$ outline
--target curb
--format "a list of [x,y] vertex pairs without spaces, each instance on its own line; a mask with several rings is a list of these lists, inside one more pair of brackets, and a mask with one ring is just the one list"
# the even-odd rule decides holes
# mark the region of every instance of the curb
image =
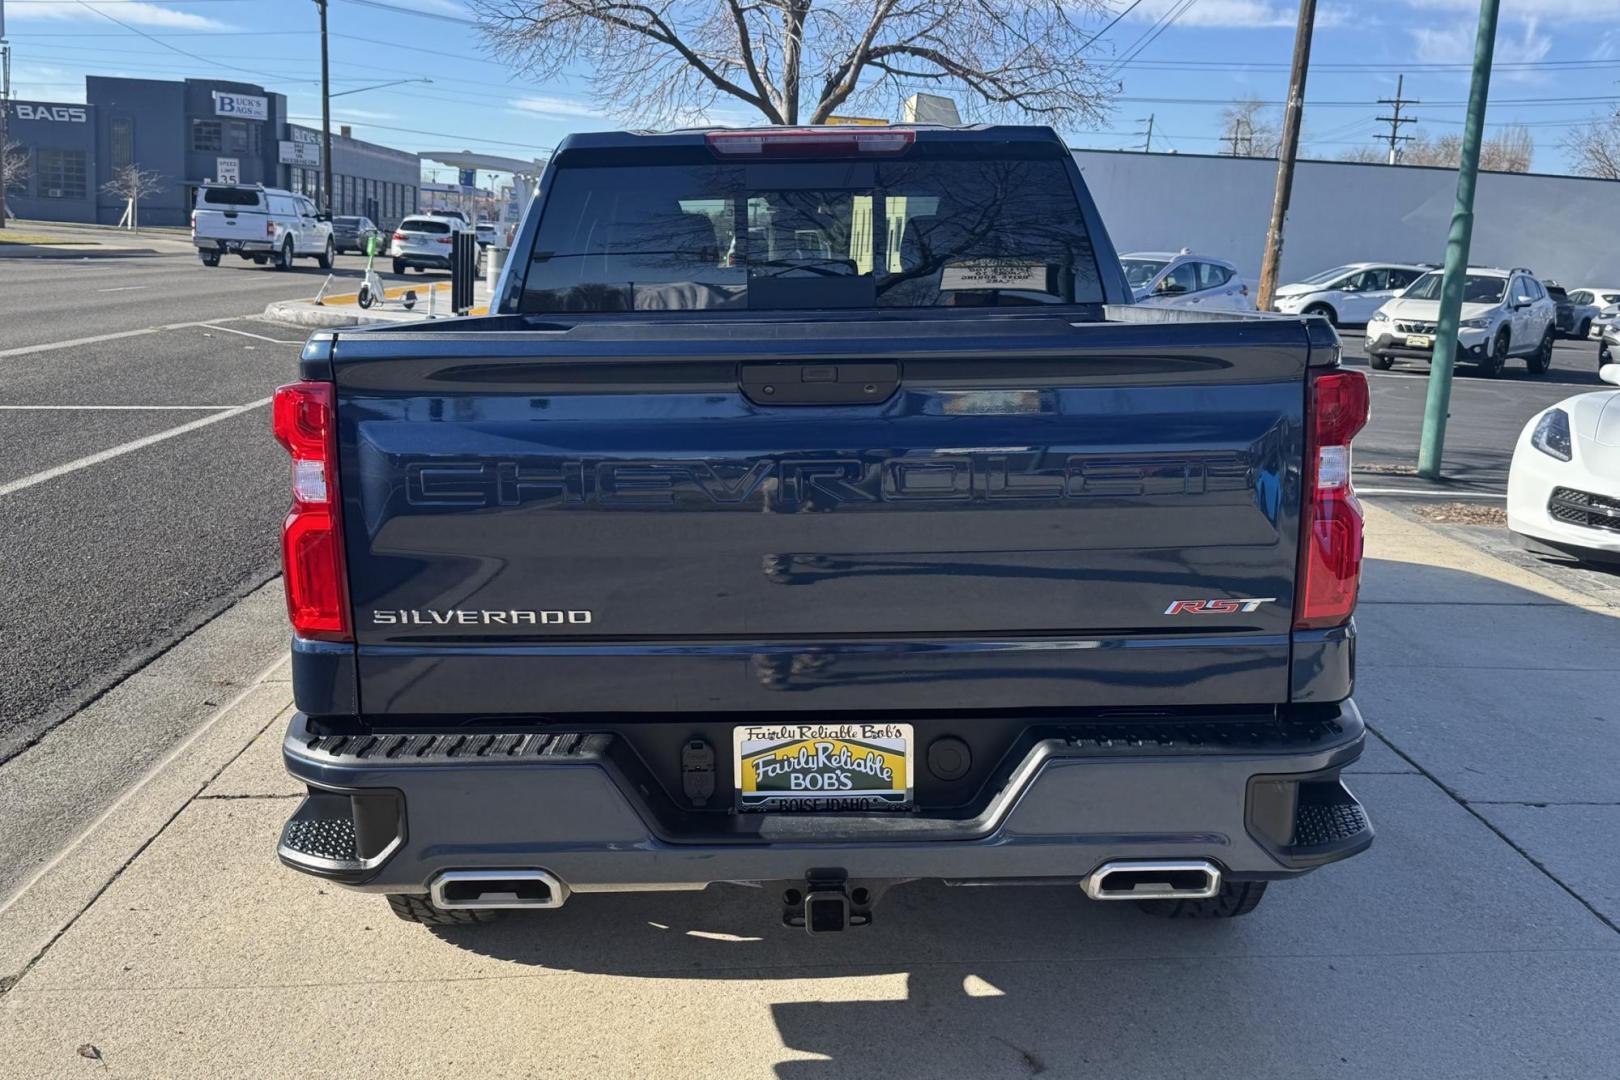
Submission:
[[[13,798],[31,798],[32,788],[51,785],[73,769],[83,749],[120,753],[119,738],[167,741],[171,733],[151,730],[154,710],[175,711],[176,690],[200,677],[216,682],[221,656],[235,652],[251,674],[236,683],[236,692],[193,725],[171,725],[173,742],[8,897],[0,897],[0,995],[14,985],[168,826],[170,822],[260,735],[292,709],[292,690],[280,604],[274,603],[280,582],[271,581],[8,763],[28,771],[18,779]],[[267,647],[268,621],[276,622],[273,648]]]
[[261,314],[264,319],[292,326],[319,328],[340,328],[382,324],[392,320],[381,320],[357,314],[350,314],[322,307],[317,307],[305,300],[271,302]]

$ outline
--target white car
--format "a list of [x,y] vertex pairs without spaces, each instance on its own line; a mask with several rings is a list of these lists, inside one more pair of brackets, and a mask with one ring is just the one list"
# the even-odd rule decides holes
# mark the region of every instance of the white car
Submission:
[[1604,327],[1613,324],[1620,315],[1620,288],[1583,286],[1570,290],[1569,295],[1571,300],[1579,304],[1592,306],[1598,308],[1598,314],[1593,317],[1589,335],[1593,337],[1599,337]]
[[435,214],[407,215],[392,234],[389,250],[394,275],[403,275],[411,266],[424,271],[430,268],[450,270],[454,234],[463,230],[459,219]]
[[[1620,561],[1620,389],[1572,396],[1537,414],[1526,424],[1516,446],[1510,468],[1507,506],[1508,526],[1517,542],[1530,550],[1594,561]],[[1610,364],[1600,369],[1600,379],[1620,387],[1620,365]]]
[[[1556,333],[1557,305],[1530,271],[1523,269],[1469,268],[1465,272],[1456,361],[1474,365],[1479,373],[1491,378],[1501,374],[1509,357],[1523,357],[1530,375],[1544,374],[1551,364]],[[1443,273],[1437,270],[1427,273],[1398,297],[1383,304],[1368,321],[1364,345],[1372,368],[1387,371],[1398,358],[1432,361]]]
[[1434,267],[1418,264],[1364,263],[1339,266],[1277,289],[1274,306],[1277,311],[1293,314],[1320,315],[1335,325],[1365,325],[1378,308],[1411,285]]
[[274,261],[277,270],[291,270],[295,257],[314,257],[322,269],[331,269],[336,254],[330,215],[318,211],[310,198],[289,191],[253,185],[205,184],[199,191],[191,219],[191,239],[204,265],[217,267],[223,254],[233,254],[261,265]]
[[1137,303],[1155,306],[1254,311],[1256,307],[1251,291],[1233,264],[1220,259],[1191,253],[1185,249],[1179,252],[1139,252],[1122,255],[1121,263]]

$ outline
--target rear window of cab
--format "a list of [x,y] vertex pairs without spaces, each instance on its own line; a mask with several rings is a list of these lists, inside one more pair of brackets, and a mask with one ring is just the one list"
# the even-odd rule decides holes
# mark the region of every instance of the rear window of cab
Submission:
[[257,189],[225,187],[210,187],[203,190],[202,200],[206,205],[239,207],[244,206],[255,207],[261,205],[263,193]]
[[451,232],[451,225],[446,221],[441,219],[419,218],[411,218],[403,221],[399,227],[399,231],[432,234],[445,234]]

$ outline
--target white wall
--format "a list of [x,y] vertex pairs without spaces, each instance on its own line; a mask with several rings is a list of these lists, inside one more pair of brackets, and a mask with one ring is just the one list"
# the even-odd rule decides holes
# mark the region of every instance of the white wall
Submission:
[[[1083,150],[1074,153],[1118,251],[1190,249],[1228,259],[1257,281],[1276,176],[1275,160]],[[1297,165],[1281,266],[1281,284],[1347,262],[1373,260],[1442,262],[1455,198],[1456,171],[1437,168],[1303,161]],[[1476,265],[1523,266],[1568,286],[1620,284],[1620,182],[1551,176],[1486,173],[1479,176],[1470,262]]]

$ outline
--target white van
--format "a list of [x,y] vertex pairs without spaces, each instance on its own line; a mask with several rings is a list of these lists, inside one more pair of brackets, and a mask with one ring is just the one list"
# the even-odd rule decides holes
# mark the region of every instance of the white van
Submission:
[[217,267],[223,254],[234,254],[263,266],[273,260],[278,270],[290,270],[295,257],[314,257],[323,269],[332,268],[335,252],[330,215],[319,212],[310,198],[284,190],[252,185],[207,185],[200,189],[191,218],[192,240],[204,265]]

